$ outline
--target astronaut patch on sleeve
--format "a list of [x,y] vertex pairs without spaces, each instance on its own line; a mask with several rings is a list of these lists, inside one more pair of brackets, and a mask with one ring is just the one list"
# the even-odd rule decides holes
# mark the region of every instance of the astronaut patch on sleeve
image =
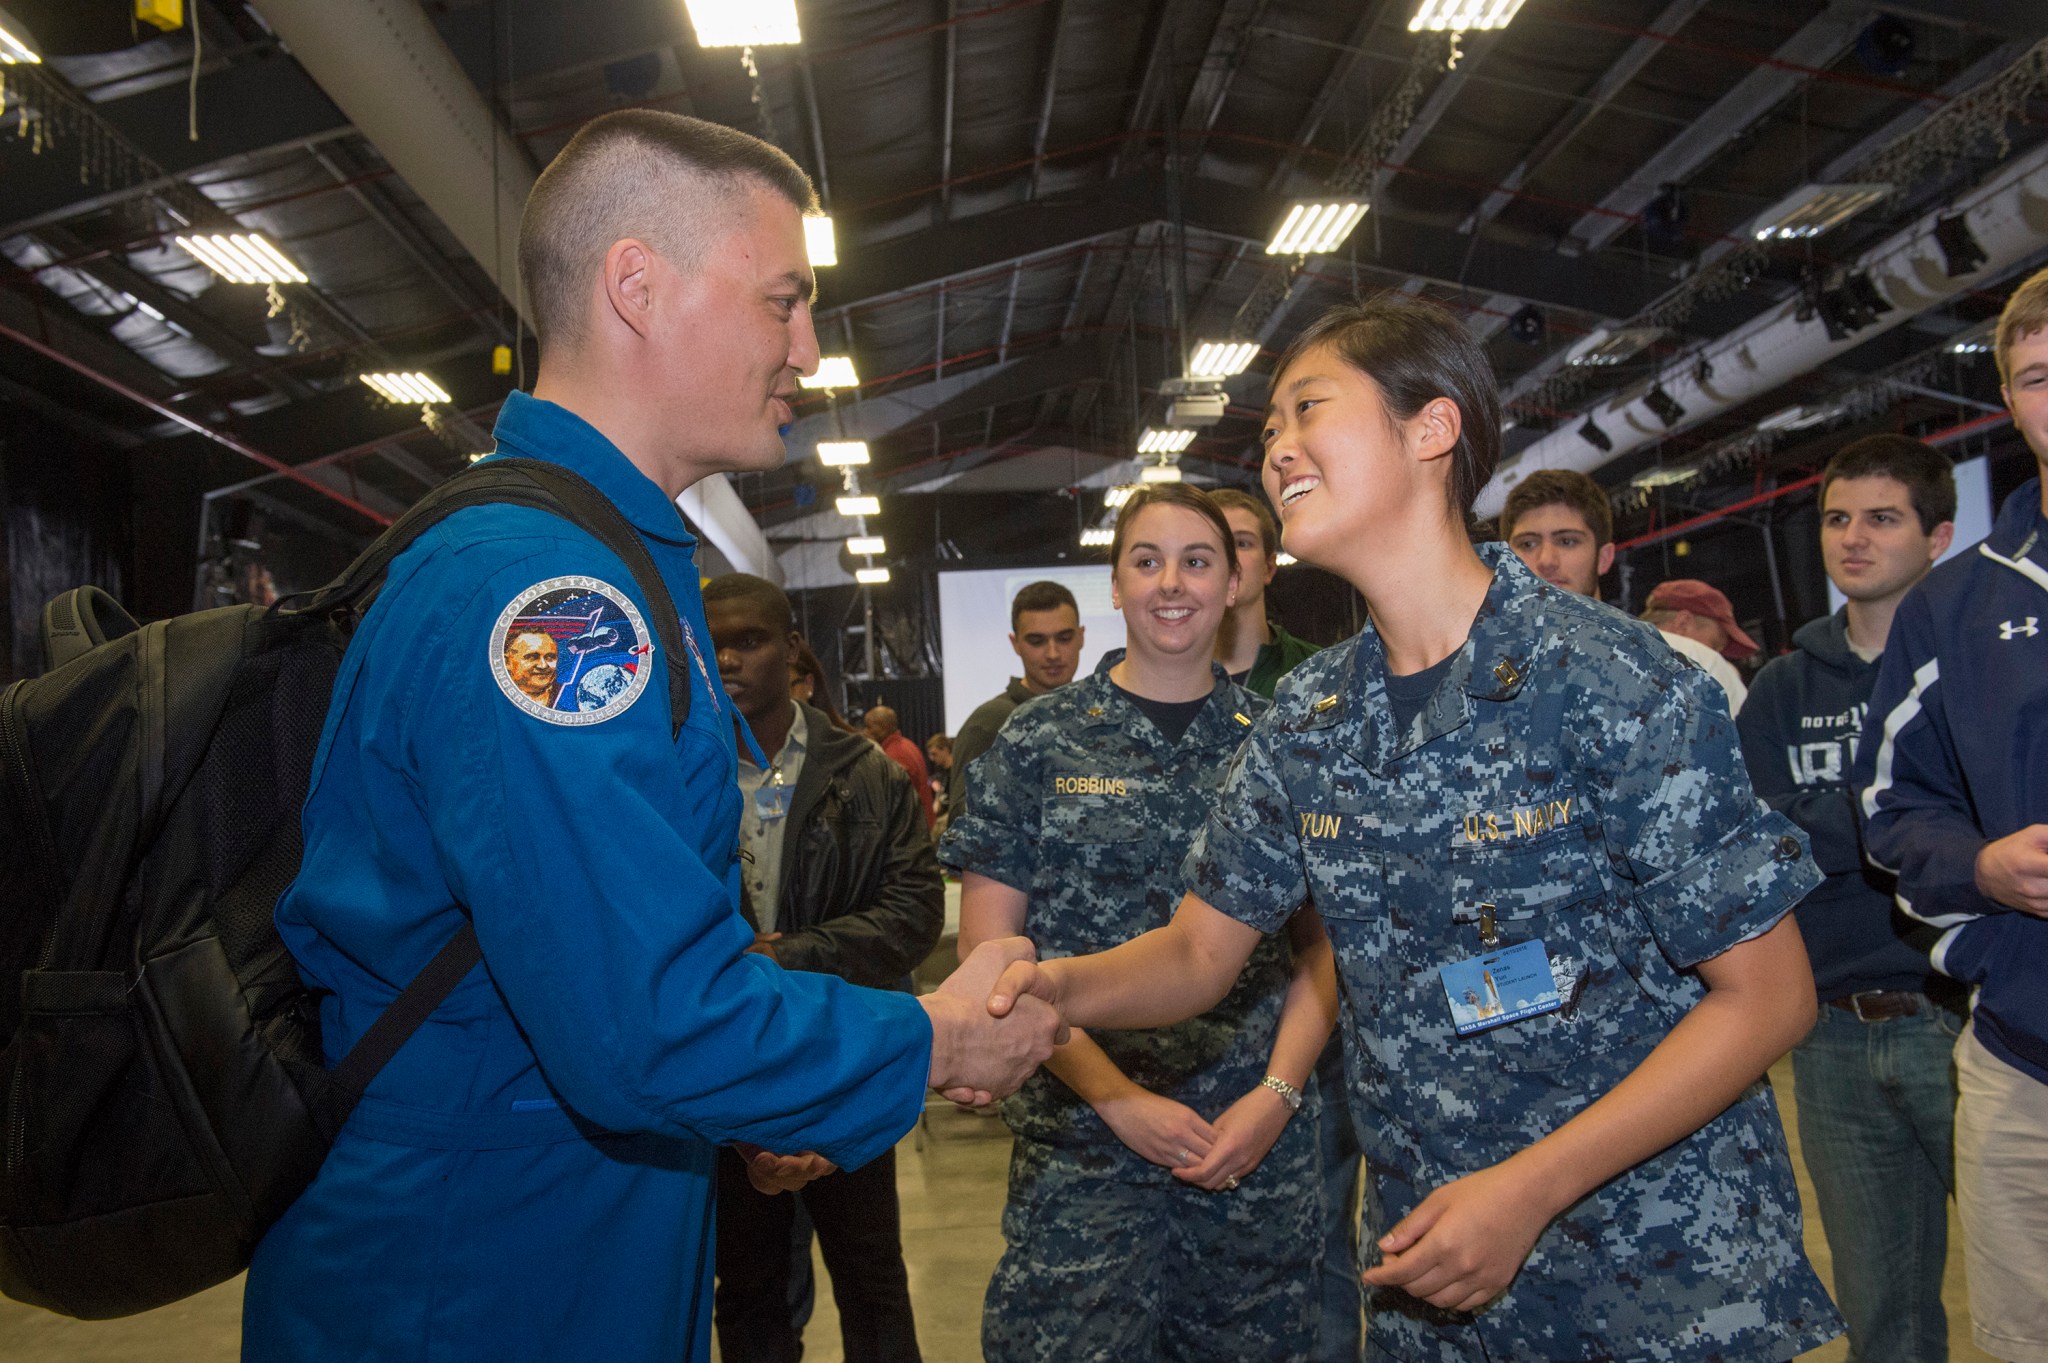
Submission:
[[501,691],[516,707],[545,722],[571,726],[601,723],[628,710],[645,690],[651,675],[652,638],[643,618],[628,596],[601,579],[566,575],[539,582],[519,592],[497,617],[489,643],[491,669]]

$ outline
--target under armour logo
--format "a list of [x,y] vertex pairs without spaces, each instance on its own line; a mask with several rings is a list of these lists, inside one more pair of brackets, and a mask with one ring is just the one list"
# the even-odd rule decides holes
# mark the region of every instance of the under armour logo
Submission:
[[2038,617],[2029,616],[2020,624],[2016,625],[2010,621],[2002,622],[2000,628],[2002,640],[2009,641],[2019,637],[2032,637],[2038,634]]

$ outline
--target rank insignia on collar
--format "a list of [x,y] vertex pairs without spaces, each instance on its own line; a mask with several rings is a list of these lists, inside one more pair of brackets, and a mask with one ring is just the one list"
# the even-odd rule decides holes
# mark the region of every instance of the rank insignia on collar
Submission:
[[590,577],[564,576],[538,582],[518,593],[504,608],[494,624],[489,641],[489,666],[501,692],[520,710],[549,723],[568,726],[592,725],[615,717],[634,705],[651,678],[651,633],[633,601],[613,585]]
[[1339,698],[1336,694],[1332,694],[1315,701],[1312,707],[1313,712],[1319,714],[1326,713],[1338,704]]
[[1092,706],[1086,712],[1089,717],[1094,718],[1101,718],[1105,713],[1104,709],[1099,706]]
[[1237,722],[1246,727],[1252,727],[1252,721],[1241,712],[1234,712],[1233,717]]
[[1504,659],[1494,664],[1493,674],[1503,687],[1514,688],[1521,680],[1521,674],[1511,661]]

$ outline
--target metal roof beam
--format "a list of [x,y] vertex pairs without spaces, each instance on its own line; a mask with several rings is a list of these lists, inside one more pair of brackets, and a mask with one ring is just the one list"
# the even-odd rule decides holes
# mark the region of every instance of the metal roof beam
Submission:
[[1043,70],[1041,96],[1032,146],[1033,159],[1026,200],[1035,200],[1039,193],[1045,161],[1045,151],[1057,85],[1064,12],[1064,0],[1052,0],[1049,10],[1050,34]]
[[1302,157],[1311,146],[1352,74],[1366,54],[1366,46],[1378,21],[1380,6],[1362,10],[1353,28],[1342,44],[1344,49],[1311,104],[1291,143],[1292,148],[1275,169],[1266,186],[1269,191],[1276,192],[1284,189],[1295,172]]
[[1759,66],[1742,79],[1686,129],[1655,154],[1569,229],[1563,249],[1600,250],[1630,227],[1666,184],[1683,182],[1810,79],[1806,69],[1826,69],[1850,47],[1873,16],[1871,8],[1854,0],[1834,0],[1827,9],[1804,25],[1773,53],[1774,61],[1787,64]]
[[1179,123],[1183,132],[1193,135],[1192,155],[1199,155],[1201,138],[1214,127],[1252,39],[1252,30],[1260,21],[1271,0],[1226,0],[1217,18],[1209,43],[1191,86]]
[[[1520,188],[1538,173],[1550,158],[1576,137],[1609,102],[1617,96],[1666,45],[1655,36],[1637,37],[1594,85],[1583,103],[1577,103],[1539,139],[1532,149],[1500,182],[1459,229],[1467,234],[1498,216],[1515,198]],[[1648,26],[1648,34],[1673,35],[1703,7],[1707,0],[1671,0]]]

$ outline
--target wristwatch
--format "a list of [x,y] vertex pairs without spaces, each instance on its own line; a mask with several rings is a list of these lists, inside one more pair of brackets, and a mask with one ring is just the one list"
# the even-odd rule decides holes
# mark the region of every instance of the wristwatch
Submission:
[[1275,1091],[1283,1100],[1291,1113],[1298,1112],[1303,1104],[1303,1096],[1298,1088],[1286,1081],[1272,1074],[1267,1074],[1260,1081],[1261,1085]]

